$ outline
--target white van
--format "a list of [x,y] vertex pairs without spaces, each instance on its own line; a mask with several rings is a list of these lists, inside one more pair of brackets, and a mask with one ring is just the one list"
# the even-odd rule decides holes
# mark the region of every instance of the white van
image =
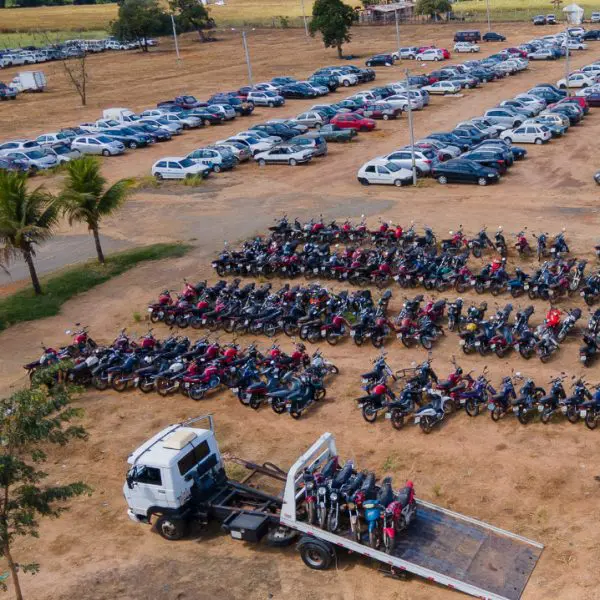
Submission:
[[114,108],[103,109],[103,119],[110,120],[114,120],[118,121],[122,123],[129,122],[133,122],[132,116],[136,116],[134,112],[127,108],[116,107]]

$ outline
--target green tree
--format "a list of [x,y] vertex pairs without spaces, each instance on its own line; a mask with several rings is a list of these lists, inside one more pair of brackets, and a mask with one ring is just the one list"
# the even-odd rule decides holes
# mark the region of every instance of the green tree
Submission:
[[57,222],[57,206],[53,197],[40,186],[31,191],[27,189],[28,178],[26,173],[0,172],[0,244],[1,262],[7,265],[20,254],[27,264],[36,296],[42,293],[40,284],[34,264],[35,246],[51,238],[53,229]]
[[34,573],[40,569],[37,563],[18,563],[12,555],[13,542],[17,537],[26,536],[39,537],[39,517],[58,517],[66,508],[64,501],[91,491],[83,482],[52,486],[46,486],[41,483],[48,476],[38,466],[46,460],[44,449],[49,444],[65,445],[74,438],[85,439],[86,433],[82,427],[71,425],[70,421],[80,413],[69,405],[71,398],[69,389],[61,385],[55,385],[50,389],[45,386],[38,386],[16,392],[8,398],[0,400],[0,553],[7,561],[12,578],[16,599],[23,600],[19,579],[19,572]]
[[418,0],[415,8],[416,14],[429,15],[433,19],[439,19],[440,14],[448,12],[452,10],[452,6],[449,0]]
[[325,47],[333,47],[337,48],[339,57],[342,58],[342,45],[351,40],[350,29],[352,25],[357,19],[357,14],[351,6],[345,4],[340,0],[315,0],[313,7],[312,19],[310,23],[310,32],[313,37],[317,31],[321,33]]
[[201,42],[208,41],[204,31],[214,29],[216,25],[214,19],[211,18],[207,7],[198,0],[170,0],[169,5],[172,12],[176,15],[184,30],[193,29],[197,31]]
[[144,52],[148,52],[148,46],[147,41],[149,37],[165,33],[168,16],[159,4],[158,0],[123,0],[119,7],[117,20],[111,24],[111,29],[114,36],[121,40],[135,40],[140,42],[141,47]]
[[132,179],[121,179],[106,190],[106,179],[100,174],[100,164],[97,158],[90,156],[86,156],[69,162],[67,168],[67,178],[62,192],[59,197],[59,204],[61,209],[67,217],[70,225],[76,222],[85,222],[94,238],[97,255],[100,263],[105,262],[99,236],[100,223],[103,218],[112,214],[121,207],[129,195],[133,183]]

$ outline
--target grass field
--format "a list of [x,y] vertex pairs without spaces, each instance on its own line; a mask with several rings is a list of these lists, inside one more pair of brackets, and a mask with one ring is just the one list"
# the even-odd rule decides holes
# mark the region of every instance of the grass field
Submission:
[[94,260],[86,262],[41,279],[43,295],[35,296],[31,287],[27,288],[0,300],[0,331],[16,323],[44,318],[58,314],[63,304],[76,295],[84,292],[134,267],[141,262],[183,256],[191,246],[184,244],[173,243],[169,244],[155,244],[109,255],[104,266]]
[[[521,0],[489,0],[490,12],[493,20],[527,20],[538,14],[544,14],[555,13],[559,21],[563,21],[562,8],[569,3],[565,1],[558,10],[547,0],[529,0],[525,2]],[[453,6],[454,13],[465,15],[475,20],[484,21],[486,17],[486,0],[466,0],[456,2]],[[592,11],[599,10],[598,0],[582,0],[577,3],[585,10],[585,18],[589,19]]]

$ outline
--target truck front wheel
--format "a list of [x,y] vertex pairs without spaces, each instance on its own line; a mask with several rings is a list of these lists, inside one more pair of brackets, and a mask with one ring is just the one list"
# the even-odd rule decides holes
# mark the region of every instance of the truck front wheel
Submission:
[[187,531],[187,522],[179,518],[175,518],[167,516],[162,516],[157,521],[155,527],[159,534],[165,539],[171,541],[176,541],[182,539],[185,535]]
[[334,551],[333,547],[326,543],[319,540],[312,540],[304,542],[302,540],[299,544],[299,548],[303,562],[311,569],[320,570],[325,570],[329,568],[334,558]]

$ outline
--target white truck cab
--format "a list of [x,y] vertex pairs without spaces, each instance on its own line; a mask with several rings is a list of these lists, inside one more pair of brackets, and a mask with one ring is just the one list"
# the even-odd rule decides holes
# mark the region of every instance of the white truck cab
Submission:
[[[212,416],[207,415],[178,424],[170,425],[145,442],[127,458],[130,466],[123,489],[128,506],[128,516],[135,522],[148,523],[153,515],[180,515],[186,511],[186,506],[192,498],[192,488],[195,484],[197,490],[210,490],[214,483],[225,478],[224,467],[215,437]],[[199,421],[208,420],[209,428],[204,429],[193,426]]]

